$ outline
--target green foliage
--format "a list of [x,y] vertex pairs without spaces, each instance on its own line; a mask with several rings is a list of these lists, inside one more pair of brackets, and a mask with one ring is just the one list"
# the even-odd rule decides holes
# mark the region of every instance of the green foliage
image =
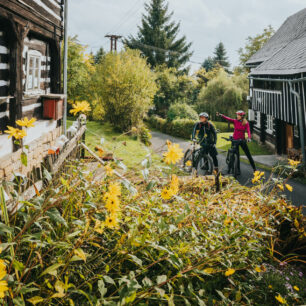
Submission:
[[158,88],[158,90],[154,98],[154,113],[165,118],[166,118],[170,105],[178,102],[192,104],[194,99],[194,91],[196,87],[196,81],[191,77],[186,74],[177,73],[179,72],[174,68],[168,68],[161,66],[156,69],[156,81]]
[[214,53],[214,55],[213,60],[215,65],[219,65],[225,69],[227,72],[230,66],[230,62],[229,64],[228,58],[226,54],[226,50],[224,45],[221,41],[216,47]]
[[170,122],[171,121],[178,119],[189,119],[194,120],[194,121],[198,119],[198,115],[196,111],[189,105],[185,103],[177,103],[171,105],[167,114],[167,118]]
[[105,57],[106,53],[103,47],[100,47],[99,49],[93,57],[94,61],[95,64],[99,64],[103,59]]
[[138,137],[140,141],[144,144],[149,147],[151,144],[151,140],[152,136],[149,129],[144,125],[143,124],[138,127]]
[[213,58],[209,56],[209,57],[206,58],[203,63],[202,66],[206,71],[211,71],[215,66],[215,62]]
[[92,60],[90,56],[86,54],[86,47],[79,43],[77,36],[69,37],[68,46],[68,99],[71,103],[78,100],[87,100],[90,92],[89,82],[93,73]]
[[152,104],[153,98],[156,92],[155,76],[147,64],[145,59],[140,56],[140,52],[136,50],[129,50],[118,53],[109,53],[105,56],[103,61],[96,65],[96,69],[92,83],[94,98],[93,111],[99,113],[104,112],[106,118],[113,126],[121,131],[127,131],[134,126],[138,126],[141,123],[144,116]]
[[132,49],[139,49],[147,59],[149,64],[153,67],[160,65],[165,65],[168,67],[174,67],[178,69],[183,68],[193,54],[190,51],[191,43],[187,43],[185,35],[178,39],[178,35],[180,30],[180,24],[172,21],[171,20],[173,13],[168,13],[168,3],[164,0],[151,0],[149,4],[145,4],[146,13],[142,18],[141,26],[138,28],[139,30],[137,37],[130,36],[125,42],[128,47]]
[[238,51],[239,55],[240,65],[244,68],[246,63],[258,50],[260,50],[267,41],[274,35],[275,31],[271,25],[270,25],[264,29],[263,33],[253,36],[255,37],[249,36],[246,40],[246,44],[244,48],[240,48]]
[[247,110],[248,107],[246,99],[247,93],[248,93],[246,83],[247,85],[247,79],[245,75],[241,76],[235,76],[231,77],[226,73],[224,71],[220,70],[217,77],[208,82],[207,86],[202,89],[199,95],[196,108],[199,112],[204,110],[209,113],[214,120],[216,111],[227,114],[232,115],[239,109]]

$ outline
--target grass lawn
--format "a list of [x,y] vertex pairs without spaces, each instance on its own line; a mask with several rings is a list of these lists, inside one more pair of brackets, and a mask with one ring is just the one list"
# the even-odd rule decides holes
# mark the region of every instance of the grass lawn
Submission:
[[[151,157],[154,164],[161,164],[161,157],[156,154],[151,152],[152,150],[133,137],[126,135],[122,135],[114,130],[114,129],[110,124],[93,121],[87,121],[86,143],[92,150],[98,145],[102,147],[107,152],[112,152],[119,159],[129,168],[134,170],[139,169],[142,161],[144,160],[148,153],[152,153]],[[100,142],[101,137],[105,139],[105,143],[101,146]],[[68,126],[72,125],[73,119],[67,121]]]
[[[252,155],[270,155],[273,153],[265,147],[266,146],[261,145],[254,141],[252,141],[252,142],[248,144],[250,151]],[[227,138],[233,134],[234,133],[219,133],[218,136],[217,148],[222,150],[226,151],[230,148],[231,144],[231,143],[223,139],[222,138],[222,137],[226,137]],[[240,152],[243,156],[244,154],[244,153],[242,149],[240,147]]]

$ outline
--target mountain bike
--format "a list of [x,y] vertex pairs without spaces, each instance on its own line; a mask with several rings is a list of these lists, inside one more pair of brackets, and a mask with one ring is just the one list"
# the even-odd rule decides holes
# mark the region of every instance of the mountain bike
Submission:
[[213,172],[214,167],[212,158],[208,155],[208,152],[204,152],[203,148],[196,148],[197,142],[193,140],[192,144],[192,148],[187,150],[184,155],[183,164],[184,169],[188,172],[192,172],[194,170],[196,171],[198,175],[211,175]]
[[228,138],[223,137],[221,138],[225,140],[231,142],[231,147],[228,151],[227,155],[226,162],[228,166],[228,173],[233,175],[236,179],[240,174],[239,163],[240,163],[239,154],[239,145],[243,142],[245,142],[245,140],[234,140],[232,136],[231,136]]

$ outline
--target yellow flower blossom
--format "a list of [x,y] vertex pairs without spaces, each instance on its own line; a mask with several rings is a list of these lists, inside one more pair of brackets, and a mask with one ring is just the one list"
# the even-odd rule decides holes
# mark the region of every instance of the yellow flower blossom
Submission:
[[118,198],[116,197],[112,197],[108,199],[106,203],[105,208],[110,212],[118,212],[120,208],[119,205],[120,203]]
[[229,268],[231,269],[229,269],[225,272],[225,276],[229,276],[234,274],[236,272],[235,269]]
[[188,167],[191,167],[192,165],[192,161],[190,160],[188,160],[185,165]]
[[98,221],[96,218],[95,223],[94,231],[100,234],[104,233],[103,232],[104,227],[104,223],[99,220]]
[[81,101],[83,102],[78,102],[72,105],[73,109],[70,110],[70,113],[74,115],[78,114],[79,113],[85,113],[91,111],[91,108],[88,102],[86,101]]
[[294,290],[299,291],[300,290],[297,286],[293,286]]
[[299,223],[297,219],[295,219],[294,222],[295,227],[298,228],[299,228]]
[[272,285],[269,285],[268,288],[271,289],[273,288]]
[[179,190],[179,180],[177,176],[176,175],[172,175],[171,183],[170,184],[170,189],[174,192],[172,193],[177,194]]
[[29,128],[34,127],[34,122],[35,124],[36,120],[35,118],[31,118],[30,120],[26,117],[21,120],[17,120],[16,123],[18,126],[23,127]]
[[164,160],[166,164],[175,164],[181,160],[183,156],[184,155],[182,150],[179,146],[178,144],[173,144],[169,143],[168,146],[168,151],[164,153]]
[[282,304],[286,304],[286,300],[279,294],[278,296],[275,296],[275,299]]
[[108,165],[107,164],[104,168],[106,172],[107,177],[108,176],[112,176],[113,174],[113,169]]
[[4,298],[5,296],[5,292],[8,291],[8,284],[6,280],[3,280],[3,279],[7,274],[6,270],[6,266],[4,262],[5,261],[1,259],[0,262],[0,298]]
[[294,167],[298,166],[301,162],[300,161],[296,161],[291,159],[288,159],[288,161],[289,165]]
[[278,184],[277,186],[280,190],[284,191],[284,186],[282,184]]
[[108,188],[108,191],[111,195],[116,196],[120,196],[121,194],[121,186],[117,183],[111,183]]
[[14,137],[17,140],[23,139],[23,138],[28,135],[27,134],[25,130],[23,130],[9,126],[8,125],[8,130],[5,131],[5,133],[9,134],[8,138]]
[[261,268],[258,266],[256,266],[255,269],[255,271],[259,273],[262,272]]
[[256,171],[255,170],[254,177],[252,180],[253,185],[254,184],[260,181],[263,176],[264,176],[264,172]]
[[161,197],[165,200],[167,200],[171,199],[173,195],[174,195],[172,190],[168,188],[164,188],[161,193]]
[[293,187],[291,185],[287,184],[285,185],[287,189],[291,192],[293,191]]
[[118,226],[118,221],[116,216],[110,215],[112,216],[108,216],[105,221],[104,223],[107,228],[114,228]]
[[226,226],[232,223],[232,222],[231,218],[226,218],[224,221],[224,225]]
[[5,292],[8,291],[8,285],[7,281],[2,280],[1,282],[0,280],[0,298],[4,298],[5,296]]

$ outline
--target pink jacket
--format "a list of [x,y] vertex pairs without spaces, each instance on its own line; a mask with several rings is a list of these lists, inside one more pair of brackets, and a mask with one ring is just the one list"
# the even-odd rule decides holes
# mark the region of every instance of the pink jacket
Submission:
[[234,130],[233,139],[236,140],[245,139],[245,134],[247,130],[248,135],[248,139],[249,137],[251,140],[251,135],[249,123],[248,123],[245,125],[242,124],[242,122],[236,119],[233,119],[228,117],[224,115],[221,115],[222,118],[234,124]]

